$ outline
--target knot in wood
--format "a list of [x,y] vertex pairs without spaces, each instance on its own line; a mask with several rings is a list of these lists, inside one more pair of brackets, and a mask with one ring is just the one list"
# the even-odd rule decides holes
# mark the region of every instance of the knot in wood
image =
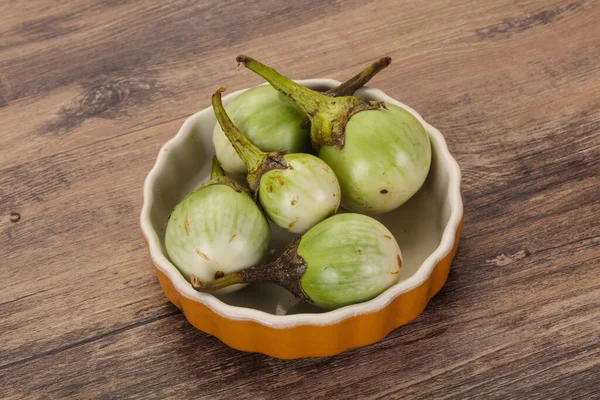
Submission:
[[96,115],[103,112],[112,107],[113,107],[122,102],[128,97],[130,90],[124,83],[107,83],[96,87],[95,87],[88,92],[81,103],[81,108],[84,113],[89,116]]

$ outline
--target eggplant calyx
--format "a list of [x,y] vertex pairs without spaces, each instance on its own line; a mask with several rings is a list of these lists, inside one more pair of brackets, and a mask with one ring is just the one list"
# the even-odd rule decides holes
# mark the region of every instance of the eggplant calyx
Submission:
[[276,284],[286,289],[299,299],[313,305],[313,301],[306,295],[301,286],[301,279],[306,270],[307,266],[302,257],[297,254],[300,237],[288,246],[281,256],[277,260],[265,265],[254,266],[237,272],[231,273],[217,279],[210,281],[202,281],[196,276],[192,274],[190,279],[192,287],[196,290],[202,292],[213,292],[235,284],[246,283],[267,283]]
[[288,153],[284,151],[280,151],[267,153],[259,165],[248,173],[247,179],[250,191],[254,199],[257,200],[261,178],[266,173],[272,170],[281,169],[279,170],[292,169],[291,165],[283,158]]
[[333,107],[333,110],[326,110],[320,113],[310,117],[311,121],[311,138],[317,152],[321,146],[326,146],[335,147],[340,149],[344,147],[345,142],[346,126],[351,117],[356,114],[363,111],[382,109],[387,110],[386,104],[381,101],[370,101],[361,99],[354,97],[343,97],[338,99],[345,100],[337,107]]

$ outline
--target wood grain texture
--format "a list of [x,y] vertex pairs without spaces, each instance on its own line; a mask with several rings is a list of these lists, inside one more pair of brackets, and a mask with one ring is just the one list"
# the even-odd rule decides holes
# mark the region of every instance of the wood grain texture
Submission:
[[[0,398],[240,398],[343,398],[464,399],[468,398],[529,399],[600,398],[600,157],[600,1],[559,1],[334,1],[192,2],[73,1],[61,3],[35,0],[0,3],[0,120],[3,124],[0,154]],[[416,321],[396,330],[379,343],[330,358],[282,361],[231,350],[217,340],[193,329],[161,293],[138,228],[142,183],[161,145],[173,136],[186,117],[209,104],[210,93],[220,84],[232,91],[260,83],[259,77],[235,67],[234,57],[243,51],[295,78],[328,77],[343,79],[382,54],[391,55],[394,63],[371,83],[416,109],[444,134],[463,171],[465,218],[462,241],[447,284]],[[19,213],[20,221],[11,222],[11,213]]]

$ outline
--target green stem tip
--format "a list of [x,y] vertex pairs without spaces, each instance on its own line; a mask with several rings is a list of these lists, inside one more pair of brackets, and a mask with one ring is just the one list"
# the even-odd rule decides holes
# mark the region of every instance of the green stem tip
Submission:
[[245,283],[243,277],[238,273],[232,273],[211,281],[201,281],[196,275],[192,274],[190,278],[191,284],[194,289],[201,292],[214,292],[229,286],[236,284]]
[[246,137],[233,122],[227,114],[222,103],[221,93],[225,91],[225,87],[219,87],[212,96],[213,111],[224,133],[233,146],[239,156],[246,165],[249,171],[255,170],[262,162],[266,155]]
[[246,55],[240,55],[235,59],[239,64],[244,66],[257,74],[263,78],[273,86],[277,90],[288,97],[302,110],[311,117],[318,114],[326,104],[328,104],[329,97],[325,95],[305,87],[282,75],[273,69]]
[[389,56],[380,58],[361,72],[338,86],[331,89],[324,93],[329,97],[350,96],[367,83],[377,74],[382,70],[389,66],[392,60]]

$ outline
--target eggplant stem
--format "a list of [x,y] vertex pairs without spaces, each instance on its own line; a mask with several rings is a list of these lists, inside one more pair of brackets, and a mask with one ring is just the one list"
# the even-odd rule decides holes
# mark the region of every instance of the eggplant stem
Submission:
[[213,292],[235,284],[246,283],[267,283],[276,284],[288,290],[298,298],[306,302],[311,303],[311,299],[305,294],[301,286],[301,279],[307,267],[303,259],[297,253],[300,237],[287,246],[285,250],[278,259],[270,263],[263,265],[257,265],[235,272],[226,275],[220,278],[210,281],[202,281],[196,276],[192,274],[190,279],[192,287],[196,290],[202,292]]
[[275,70],[250,57],[243,55],[239,55],[236,59],[239,65],[243,65],[263,78],[273,86],[277,90],[288,97],[301,109],[311,117],[321,112],[328,103],[329,97],[323,94],[314,91],[303,86],[280,74]]
[[232,273],[215,280],[209,281],[201,281],[196,275],[192,274],[190,278],[191,284],[194,289],[201,292],[213,292],[235,284],[244,283],[243,277],[238,273]]
[[214,113],[224,133],[233,146],[239,156],[246,165],[249,171],[255,170],[263,161],[266,155],[244,135],[228,116],[222,104],[221,93],[225,91],[225,87],[219,87],[212,96],[212,102]]
[[211,180],[216,178],[225,176],[222,168],[220,165],[216,156],[213,156],[211,170],[210,178]]
[[379,59],[361,72],[343,83],[325,92],[326,95],[331,97],[350,96],[367,83],[377,74],[391,64],[391,57],[387,56]]
[[274,263],[269,263],[271,264],[253,266],[240,271],[228,274],[214,280],[208,281],[202,281],[196,276],[192,274],[190,280],[192,285],[197,291],[206,292],[213,292],[229,286],[242,283],[265,282],[274,282],[275,278],[273,277],[275,270]]

